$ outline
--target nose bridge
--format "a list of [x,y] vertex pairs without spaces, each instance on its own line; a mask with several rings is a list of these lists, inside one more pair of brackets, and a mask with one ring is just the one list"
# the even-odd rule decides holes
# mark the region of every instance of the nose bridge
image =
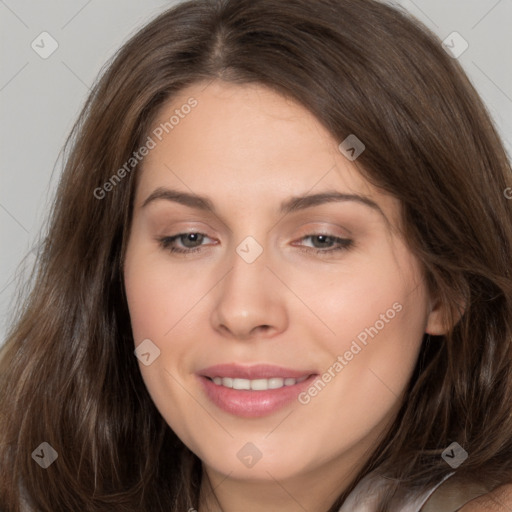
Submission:
[[239,243],[229,260],[230,270],[222,281],[220,292],[213,311],[212,320],[214,328],[225,332],[229,331],[234,337],[245,338],[256,330],[274,331],[283,329],[286,323],[285,307],[279,285],[272,273],[268,269],[270,252],[252,236],[248,236]]
[[232,307],[241,309],[245,306],[254,311],[255,305],[259,302],[265,301],[265,298],[268,293],[267,281],[269,272],[267,268],[269,257],[268,251],[253,237],[249,236],[239,243],[230,259],[231,270],[226,277],[224,300],[230,300],[235,303]]

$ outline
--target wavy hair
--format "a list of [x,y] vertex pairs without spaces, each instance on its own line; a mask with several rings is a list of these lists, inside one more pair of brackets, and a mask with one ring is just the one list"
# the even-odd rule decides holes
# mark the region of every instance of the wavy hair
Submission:
[[[376,469],[393,483],[378,510],[391,511],[394,503],[431,486],[453,471],[440,456],[443,450],[456,440],[470,456],[455,472],[460,481],[484,483],[488,490],[512,481],[512,202],[503,194],[512,181],[511,165],[486,108],[457,61],[448,56],[437,37],[402,10],[371,0],[194,0],[178,4],[151,21],[120,49],[97,81],[66,144],[65,164],[48,220],[32,286],[9,331],[0,359],[0,502],[5,512],[19,512],[23,495],[39,511],[182,511],[198,506],[202,464],[162,419],[146,390],[136,361],[122,273],[137,173],[137,167],[102,200],[94,195],[143,143],[160,107],[186,86],[200,81],[217,79],[239,84],[260,83],[306,107],[340,142],[353,133],[367,145],[357,162],[360,173],[371,183],[400,199],[404,238],[422,265],[429,288],[453,314],[448,335],[425,337],[415,369],[397,418],[361,471],[331,507],[334,512],[362,477]],[[30,455],[45,440],[59,453],[56,462],[43,471]]]

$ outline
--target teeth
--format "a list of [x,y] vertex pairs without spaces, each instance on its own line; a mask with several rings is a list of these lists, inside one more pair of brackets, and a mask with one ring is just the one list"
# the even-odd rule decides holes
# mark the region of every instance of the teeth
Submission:
[[282,378],[258,379],[251,380],[242,378],[216,377],[212,379],[215,384],[238,390],[248,390],[261,391],[271,389],[278,389],[287,386],[291,386],[304,381],[309,377],[305,376],[298,379],[292,378],[288,378],[284,379]]

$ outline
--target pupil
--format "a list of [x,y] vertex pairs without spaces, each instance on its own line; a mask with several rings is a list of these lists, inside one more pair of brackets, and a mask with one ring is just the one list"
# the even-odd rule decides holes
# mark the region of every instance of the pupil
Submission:
[[[315,238],[321,242],[323,242],[323,245],[325,245],[326,241],[328,244],[330,236],[329,238],[327,235],[317,235]],[[320,245],[322,245],[321,243]]]
[[181,241],[183,241],[185,246],[187,246],[187,242],[191,242],[193,246],[193,244],[198,241],[197,239],[199,238],[200,240],[201,235],[197,233],[190,233],[186,235],[185,234],[185,239]]

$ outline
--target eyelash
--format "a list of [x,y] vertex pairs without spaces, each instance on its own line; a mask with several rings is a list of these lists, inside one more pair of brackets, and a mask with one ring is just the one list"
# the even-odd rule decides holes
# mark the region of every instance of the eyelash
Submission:
[[[302,252],[312,252],[323,255],[329,253],[349,250],[353,245],[353,240],[337,237],[333,235],[322,233],[315,233],[313,234],[306,235],[299,240],[317,237],[326,237],[331,239],[333,243],[338,243],[337,247],[327,249],[307,248],[302,248]],[[184,233],[180,233],[169,237],[162,237],[157,239],[162,248],[172,253],[175,253],[187,255],[200,251],[202,246],[190,249],[182,249],[172,245],[177,240],[181,238],[192,234],[207,237],[205,234],[198,232],[188,232]]]

